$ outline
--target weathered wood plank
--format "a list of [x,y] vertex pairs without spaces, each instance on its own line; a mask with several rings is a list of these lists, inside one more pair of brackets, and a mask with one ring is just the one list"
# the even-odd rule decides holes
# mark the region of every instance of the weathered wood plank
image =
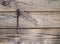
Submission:
[[0,35],[7,34],[16,34],[17,33],[16,29],[0,29]]
[[[33,35],[37,35],[40,36],[40,35],[47,35],[47,36],[56,36],[56,35],[60,35],[60,29],[19,29],[19,33],[23,35],[32,35],[33,36]],[[39,35],[39,34],[41,34]]]
[[0,25],[1,29],[3,27],[16,27],[16,21],[17,23],[15,16],[16,18],[16,14],[15,13],[7,12],[8,13],[4,12],[0,12]]
[[[18,32],[19,30],[19,34],[25,35],[26,34],[40,34],[45,33],[42,35],[47,34],[45,35],[52,34],[51,36],[58,35],[60,35],[60,29],[19,29]],[[0,29],[0,35],[8,34],[12,35],[10,34],[16,34],[17,33],[16,29]]]
[[[22,28],[38,28],[49,27],[47,28],[51,27],[53,28],[54,26],[54,28],[59,27],[60,27],[60,12],[31,12],[29,13],[22,13],[25,15],[21,15],[19,19],[19,27]],[[5,13],[7,12],[3,13],[0,13],[0,26],[1,28],[5,27],[6,29],[6,27],[11,28],[9,27],[14,28],[16,28],[17,24],[16,26],[17,21],[16,18],[16,13],[11,12],[9,15],[9,12]]]
[[[20,18],[20,22],[19,20],[20,24],[19,24],[21,28],[34,28],[47,27],[60,27],[60,12],[30,12],[32,13],[28,14],[33,20],[34,21],[30,20],[29,20],[25,17]],[[26,13],[26,15],[27,15],[27,14]],[[28,16],[28,18],[29,18],[29,17]]]
[[[23,0],[16,0],[16,2],[18,6],[16,6],[15,5],[14,1],[9,3],[11,4],[7,6],[7,7],[0,4],[0,11],[6,11],[4,10],[8,11],[12,11],[16,10],[16,7],[20,8],[21,10],[21,7],[23,11],[60,11],[60,0],[25,0],[27,1]],[[1,3],[1,2],[0,1],[0,3]]]
[[[19,32],[18,36],[25,37],[36,37],[34,36],[38,37],[43,36],[45,38],[46,37],[51,38],[52,37],[56,37],[60,36],[60,29],[20,29],[18,30]],[[0,30],[2,33],[0,35],[1,38],[9,36],[17,36],[16,31],[17,30],[10,29],[12,30],[8,29],[2,29],[4,30]],[[4,35],[3,33],[4,31]],[[8,31],[9,31],[9,32],[8,33]],[[14,35],[14,33],[15,33],[15,34]]]
[[[23,11],[60,11],[60,0],[16,0],[16,4],[19,6],[15,6],[14,0],[13,2],[10,2],[10,3],[7,7],[0,4],[0,11],[15,11],[16,9],[16,7],[21,9],[21,7]],[[0,3],[1,3],[1,2],[0,1]]]
[[[59,11],[60,9],[59,10],[60,6],[59,8],[60,2],[60,0],[25,0],[27,1],[23,0],[19,0],[17,1],[28,3],[26,4],[31,4],[29,5],[19,4],[21,5],[25,5],[21,7],[23,8],[23,10],[30,11]],[[24,8],[24,7],[25,7],[26,8]]]

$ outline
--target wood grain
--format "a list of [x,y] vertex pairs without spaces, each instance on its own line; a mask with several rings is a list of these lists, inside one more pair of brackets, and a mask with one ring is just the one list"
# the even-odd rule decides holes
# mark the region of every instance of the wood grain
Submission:
[[[25,37],[25,38],[28,37],[26,38],[33,37],[37,37],[40,38],[38,37],[42,38],[40,37],[45,38],[53,38],[60,37],[56,35],[60,35],[60,29],[19,29],[19,33],[18,36]],[[6,36],[17,36],[16,31],[15,29],[10,29],[12,30],[8,29],[9,30],[6,29],[2,29],[4,30],[0,30],[2,33],[1,35],[0,33],[0,38],[6,38],[4,37],[9,38]],[[3,32],[4,32],[4,33],[3,34]]]
[[[20,40],[18,41],[17,42],[23,41],[21,40],[24,40],[22,44],[24,44],[25,41],[25,44],[29,44],[33,42],[33,44],[37,44],[38,41],[38,44],[56,44],[60,43],[60,0],[16,0],[16,2],[12,1],[9,3],[10,4],[6,6],[2,5],[1,1],[2,3],[2,0],[0,0],[0,41],[1,43],[0,44],[4,43],[5,44],[9,44],[9,43],[13,44],[11,43],[16,44],[16,42],[15,38],[18,36],[21,36],[17,38]],[[20,15],[19,18],[19,27],[18,32],[19,32],[17,35],[17,28],[16,30],[17,22],[16,9],[18,9],[18,8],[23,11],[25,12],[21,13],[24,15]],[[14,36],[12,37],[7,37],[9,36]],[[10,40],[12,41],[9,41]]]
[[22,11],[60,11],[60,0],[16,0],[16,3],[18,6],[15,5],[14,1],[10,3],[11,4],[7,6],[7,7],[0,4],[0,11],[15,11],[16,9],[16,7],[22,9]]
[[[60,27],[60,12],[30,12],[30,13],[24,13],[25,14],[20,16],[20,18],[19,18],[19,28],[44,28],[45,27],[49,28],[50,26],[51,28],[57,28],[57,27]],[[9,12],[5,12],[5,13],[0,13],[0,26],[2,29],[4,26],[5,28],[9,28],[10,27],[10,28],[16,28],[17,25],[16,24],[17,23],[17,20],[16,20],[17,18],[16,18],[16,13],[13,12],[10,12],[10,13]],[[27,16],[27,19],[26,16]],[[28,16],[27,15],[28,15]],[[31,20],[32,19],[32,20]]]
[[0,27],[3,27],[1,28],[6,27],[16,27],[16,21],[17,23],[15,16],[16,18],[16,14],[15,13],[7,12],[0,12]]
[[[36,20],[32,22],[28,20],[24,17],[20,18],[20,24],[19,24],[21,28],[34,28],[47,27],[60,27],[60,12],[31,12],[29,15],[33,18],[31,19],[35,19]],[[37,23],[34,22],[37,21]]]
[[[23,5],[25,6],[22,6],[23,10],[30,11],[59,11],[60,9],[59,10],[60,7],[59,6],[60,0],[25,0],[27,1],[23,0],[17,0],[23,2],[24,2],[28,4],[31,4],[29,5],[20,4],[18,5]],[[24,7],[25,7],[26,8],[24,8]]]

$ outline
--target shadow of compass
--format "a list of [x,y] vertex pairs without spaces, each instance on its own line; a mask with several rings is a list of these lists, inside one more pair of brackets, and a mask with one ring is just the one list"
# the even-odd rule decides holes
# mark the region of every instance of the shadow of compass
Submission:
[[[4,28],[2,27],[11,28],[13,27],[16,28],[17,23],[17,19],[16,12],[0,12],[0,27]],[[23,15],[19,16],[19,27],[23,28],[24,26],[25,28],[25,25],[28,25],[27,28],[28,28],[29,24],[32,24],[30,25],[35,27],[37,24],[36,23],[38,22],[34,20],[36,19],[33,19],[31,15],[30,15],[28,12],[26,16],[26,12],[25,14],[24,12],[25,16]],[[23,25],[23,24],[24,24],[24,25]]]

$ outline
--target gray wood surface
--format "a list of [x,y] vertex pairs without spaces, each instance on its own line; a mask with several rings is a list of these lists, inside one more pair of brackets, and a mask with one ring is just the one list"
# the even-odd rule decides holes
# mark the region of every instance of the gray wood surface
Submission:
[[[3,0],[0,0],[0,41],[2,41],[0,44],[2,44],[3,41],[4,43],[5,44],[9,44],[10,42],[11,41],[7,42],[8,40],[5,38],[12,39],[13,39],[14,42],[15,38],[15,37],[19,36],[21,37],[18,37],[20,42],[21,39],[25,41],[26,44],[30,44],[27,42],[34,42],[38,43],[36,42],[37,41],[40,43],[38,44],[59,44],[60,42],[59,43],[60,39],[60,0],[16,0],[15,2],[12,0],[10,2],[7,6],[3,6],[2,3]],[[19,34],[17,36],[17,28],[16,30],[17,22],[16,9],[18,9],[18,8],[23,11],[22,12],[23,15],[20,15],[19,18],[19,29],[18,30]],[[12,37],[6,37],[8,36],[14,36]],[[13,44],[17,42],[15,40],[15,42]],[[33,41],[35,40],[36,40],[36,41]],[[22,44],[24,44],[23,42]],[[36,44],[34,43],[32,43],[34,44]]]
[[[7,7],[2,5],[3,4],[0,4],[0,10],[1,11],[15,11],[16,9],[16,7],[22,9],[24,11],[60,11],[60,0],[16,0],[16,2],[12,1],[10,3]],[[0,2],[1,3],[3,1]]]
[[[19,22],[19,27],[22,28],[37,28],[50,27],[60,27],[60,12],[31,12],[29,13],[23,13],[23,15],[20,15]],[[16,13],[14,12],[12,12],[8,13],[10,12],[6,12],[4,13],[0,12],[0,27],[12,27],[10,28],[18,26],[16,25],[17,23]],[[27,17],[27,18],[26,19],[26,17]]]
[[[31,12],[29,13],[24,13],[24,15],[20,15],[19,22],[20,29],[21,28],[36,28],[49,27],[60,27],[60,12]],[[16,13],[12,12],[8,13],[10,12],[6,12],[4,13],[0,13],[0,27],[16,27],[17,25],[16,24],[17,22],[16,17]],[[26,17],[27,17],[27,18],[26,19]],[[30,17],[31,17],[31,18],[30,19]]]
[[[19,24],[21,28],[60,27],[60,12],[32,12],[30,14],[27,14],[32,17],[32,19],[36,19],[34,21],[31,21],[23,17],[23,18],[20,18],[20,24]],[[24,18],[24,19],[23,19]]]
[[[27,38],[32,37],[36,37],[41,38],[41,37],[44,38],[52,38],[50,39],[58,37],[59,34],[60,36],[60,29],[19,29],[19,34],[18,35],[22,37],[27,37],[25,38],[29,37]],[[16,31],[16,29],[2,29],[4,30],[0,29],[0,38],[6,38],[4,37],[9,38],[11,38],[6,36],[17,36]],[[42,37],[42,36],[43,36],[44,37]]]

